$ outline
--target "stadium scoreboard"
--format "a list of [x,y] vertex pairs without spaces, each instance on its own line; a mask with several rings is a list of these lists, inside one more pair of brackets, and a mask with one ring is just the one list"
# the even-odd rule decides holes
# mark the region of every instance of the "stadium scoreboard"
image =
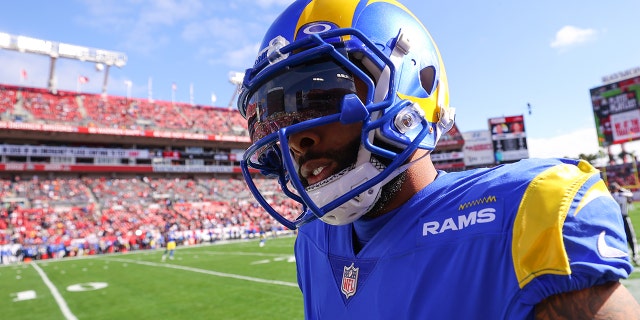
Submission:
[[638,97],[640,97],[640,72],[636,72],[634,76],[624,79],[616,79],[601,86],[590,89],[590,93],[598,139],[598,142],[601,147],[633,141],[640,139],[640,106],[638,102]]
[[524,115],[516,115],[514,116],[508,116],[492,118],[488,118],[489,129],[491,134],[491,138],[493,142],[493,148],[496,164],[514,162],[523,159],[529,158],[525,127],[524,126]]

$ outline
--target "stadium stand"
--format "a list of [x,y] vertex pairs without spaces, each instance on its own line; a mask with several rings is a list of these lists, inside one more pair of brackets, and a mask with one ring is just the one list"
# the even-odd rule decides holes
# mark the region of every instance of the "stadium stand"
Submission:
[[[238,170],[239,152],[248,146],[246,123],[238,112],[227,108],[64,91],[52,93],[45,89],[0,84],[0,136],[5,144],[0,144],[0,240],[1,264],[23,261],[160,248],[164,245],[164,234],[168,227],[175,227],[179,245],[189,245],[220,240],[256,237],[262,228],[275,234],[285,232],[253,199]],[[274,197],[267,200],[284,207],[294,208],[291,200]],[[272,180],[259,180],[260,188],[275,190],[280,187]]]
[[94,127],[131,129],[155,129],[162,130],[205,133],[214,130],[218,134],[243,136],[248,134],[243,119],[237,111],[225,108],[158,101],[149,102],[148,99],[130,98],[115,96],[104,96],[100,94],[82,94],[66,91],[59,91],[55,94],[49,93],[47,89],[22,87],[7,85],[0,85],[0,112],[3,120],[56,124],[63,124]]
[[[0,210],[0,246],[18,244],[22,246],[23,259],[42,259],[143,249],[154,249],[162,246],[162,232],[168,223],[178,226],[179,244],[190,245],[224,239],[244,238],[257,236],[260,225],[269,226],[269,231],[277,225],[261,208],[248,199],[248,194],[237,192],[243,182],[237,179],[151,178],[147,177],[109,178],[102,176],[77,178],[61,177],[45,179],[35,175],[27,179],[17,177],[0,179],[1,194],[4,204]],[[265,188],[277,188],[275,181],[264,180]],[[290,206],[285,199],[270,199],[280,202],[282,206]],[[285,232],[279,226],[275,232]],[[8,263],[9,259],[2,260]]]

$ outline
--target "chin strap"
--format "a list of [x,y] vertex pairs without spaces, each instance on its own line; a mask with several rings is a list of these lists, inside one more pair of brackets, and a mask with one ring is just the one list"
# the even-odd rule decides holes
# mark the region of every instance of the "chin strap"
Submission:
[[[309,196],[317,207],[321,208],[348,192],[372,179],[382,172],[386,168],[383,164],[372,156],[370,151],[361,146],[358,156],[359,160],[354,167],[347,172],[342,172],[340,177],[320,187],[308,191]],[[356,220],[371,210],[380,197],[382,187],[388,183],[415,163],[425,158],[430,153],[426,152],[418,158],[402,165],[395,169],[386,177],[380,182],[348,200],[320,217],[323,222],[333,225],[342,225],[350,223]],[[365,161],[360,161],[360,159],[368,159]]]

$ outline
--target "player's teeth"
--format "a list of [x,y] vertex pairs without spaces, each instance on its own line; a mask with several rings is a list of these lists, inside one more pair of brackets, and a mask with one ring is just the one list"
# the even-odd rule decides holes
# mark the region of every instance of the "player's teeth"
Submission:
[[320,174],[324,168],[325,167],[319,167],[315,169],[314,169],[312,173],[313,173],[314,176]]

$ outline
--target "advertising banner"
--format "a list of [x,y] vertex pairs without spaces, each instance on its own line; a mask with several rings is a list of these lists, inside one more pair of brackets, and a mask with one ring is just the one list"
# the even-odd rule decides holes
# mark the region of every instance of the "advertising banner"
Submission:
[[494,152],[491,132],[487,130],[480,130],[476,131],[471,131],[462,133],[465,143],[463,150],[464,152],[464,160],[465,166],[476,166],[489,165],[494,163]]
[[516,116],[509,116],[489,119],[489,128],[491,132],[493,144],[495,163],[514,162],[529,157],[523,115],[518,115]]
[[638,101],[640,94],[640,76],[636,76],[630,78],[617,81],[598,87],[591,89],[590,92],[599,145],[605,147],[610,145],[623,143],[640,139],[640,109]]

